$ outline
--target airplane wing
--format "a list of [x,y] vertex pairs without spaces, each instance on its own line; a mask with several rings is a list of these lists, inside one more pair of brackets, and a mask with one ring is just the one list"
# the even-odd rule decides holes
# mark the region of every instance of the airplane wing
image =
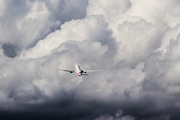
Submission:
[[70,72],[71,73],[76,72],[73,70],[69,70],[57,69],[58,70],[66,72]]
[[83,70],[84,73],[95,72],[100,71],[102,70]]

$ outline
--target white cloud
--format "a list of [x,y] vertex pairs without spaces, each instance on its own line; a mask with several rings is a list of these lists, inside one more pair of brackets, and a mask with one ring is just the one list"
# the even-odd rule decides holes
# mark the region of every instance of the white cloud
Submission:
[[[52,33],[49,35],[43,40],[39,41],[35,47],[29,50],[22,53],[22,57],[27,58],[36,58],[40,57],[45,56],[51,53],[53,49],[57,48],[62,44],[66,42],[71,40],[80,41],[87,40],[90,42],[97,41],[95,40],[100,41],[100,39],[103,43],[103,38],[107,40],[110,39],[111,35],[110,31],[108,31],[107,26],[107,24],[106,24],[101,16],[93,16],[80,20],[74,20],[67,22],[63,25],[61,26],[61,30],[57,30],[56,32]],[[105,35],[106,31],[109,34]],[[85,51],[88,48],[84,48]],[[103,37],[106,36],[107,36],[107,38]],[[99,40],[97,39],[100,38]]]

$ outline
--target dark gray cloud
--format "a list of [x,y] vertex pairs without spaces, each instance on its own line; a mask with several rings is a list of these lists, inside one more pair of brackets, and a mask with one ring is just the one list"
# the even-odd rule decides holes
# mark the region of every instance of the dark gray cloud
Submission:
[[16,50],[17,52],[17,47],[12,46],[14,45],[9,44],[6,44],[2,45],[3,52],[7,57],[11,57],[12,58],[16,56],[17,55]]
[[[119,0],[110,1],[98,0],[30,0],[14,2],[9,0],[0,0],[0,32],[1,36],[0,41],[1,46],[0,53],[0,119],[49,119],[84,120],[163,120],[175,120],[179,119],[178,111],[180,110],[179,94],[180,92],[179,72],[180,66],[179,57],[180,39],[179,35],[180,31],[179,22],[180,18],[179,14],[180,3],[176,0],[159,1]],[[91,73],[87,76],[80,77],[75,74],[71,74],[57,71],[57,68],[66,69],[74,69],[74,64],[80,64],[83,69],[103,69],[99,72]]]

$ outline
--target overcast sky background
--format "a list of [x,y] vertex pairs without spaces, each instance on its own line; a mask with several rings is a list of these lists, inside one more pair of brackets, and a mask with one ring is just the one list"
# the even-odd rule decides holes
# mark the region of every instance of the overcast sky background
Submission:
[[[0,119],[38,119],[49,120],[49,119],[74,120],[175,120],[180,119],[179,113],[180,107],[180,14],[180,0],[151,0],[147,1],[143,0],[0,0],[0,100]],[[71,74],[57,71],[57,68],[74,70],[74,64],[80,64],[81,68],[86,70],[91,69],[103,69],[99,72],[91,73],[87,76],[80,77],[75,74]]]

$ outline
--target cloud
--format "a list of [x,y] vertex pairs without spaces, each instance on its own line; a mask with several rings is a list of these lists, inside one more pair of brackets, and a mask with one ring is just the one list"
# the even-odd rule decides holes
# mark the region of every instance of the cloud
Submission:
[[[79,20],[74,20],[67,22],[63,25],[61,26],[61,30],[57,30],[56,32],[52,33],[49,35],[44,39],[38,42],[36,46],[33,48],[29,49],[29,50],[22,53],[22,57],[25,58],[36,58],[48,55],[49,54],[56,48],[62,44],[66,42],[71,40],[78,41],[82,41],[86,40],[90,42],[96,41],[103,42],[100,44],[109,44],[104,42],[108,42],[113,45],[109,45],[110,49],[114,49],[110,47],[116,46],[115,45],[115,42],[111,36],[111,31],[106,29],[107,27],[107,23],[104,22],[103,17],[99,16],[93,16],[85,19]],[[49,46],[49,43],[51,43],[51,46]],[[109,41],[107,41],[111,39],[113,40]],[[86,48],[83,49],[86,51]],[[38,51],[40,52],[35,52]]]
[[97,120],[134,120],[134,118],[130,116],[126,116],[122,117],[122,111],[118,110],[120,111],[116,112],[115,116],[103,115],[98,118],[94,119]]
[[[0,32],[1,36],[1,40],[0,41],[2,45],[7,44],[13,44],[17,48],[16,52],[18,55],[23,51],[35,46],[37,42],[41,39],[45,38],[46,36],[52,32],[57,31],[55,30],[60,29],[60,25],[66,21],[73,19],[77,19],[82,18],[85,16],[85,11],[87,4],[87,0],[86,0],[82,2],[80,0],[72,1],[71,0],[67,1],[61,0],[63,1],[52,1],[44,0],[46,1],[28,0],[15,2],[8,0],[6,1],[2,0],[1,9],[1,16],[0,20],[1,28]],[[80,3],[79,6],[78,5],[77,7],[78,3]]]
[[[7,0],[1,0],[0,13],[0,32],[1,36],[0,43],[1,44],[0,55],[0,115],[2,119],[40,119],[66,119],[87,120],[94,119],[99,120],[103,119],[116,120],[158,120],[163,119],[168,120],[175,119],[179,119],[178,111],[180,107],[179,98],[179,51],[180,46],[179,27],[179,3],[177,0],[157,1],[144,2],[143,0],[116,0],[112,1],[94,0],[30,0],[14,2]],[[80,64],[83,69],[102,69],[102,71],[91,73],[87,76],[80,77],[75,74],[57,71],[57,68],[66,69],[74,69],[74,64]]]

